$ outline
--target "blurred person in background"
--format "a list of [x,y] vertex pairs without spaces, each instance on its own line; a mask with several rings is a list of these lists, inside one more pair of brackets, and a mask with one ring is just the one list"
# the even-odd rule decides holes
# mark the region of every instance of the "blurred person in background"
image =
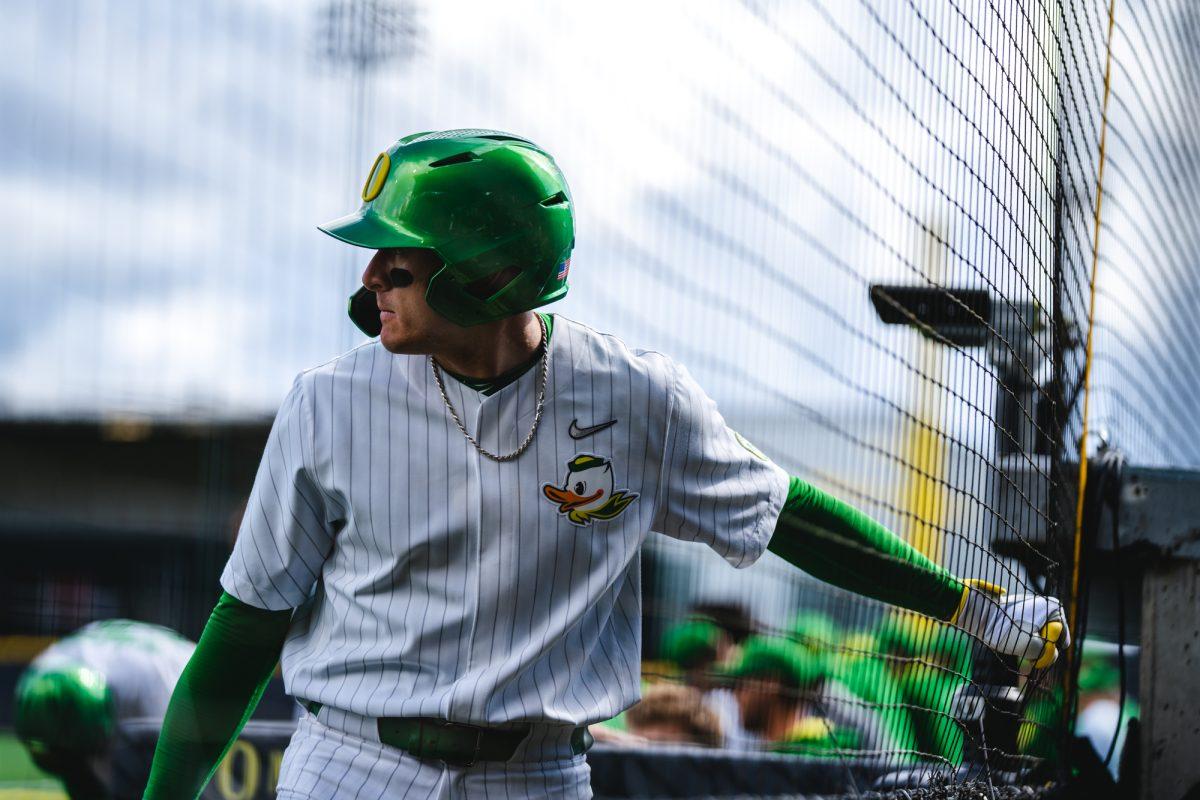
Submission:
[[[734,703],[732,695],[720,687],[718,670],[721,664],[734,650],[733,639],[711,619],[697,616],[693,613],[688,618],[669,627],[664,633],[659,651],[664,668],[687,685],[696,689],[702,702],[717,696],[711,706],[722,707]],[[614,744],[627,744],[640,740],[630,735],[630,709],[609,720],[589,726],[596,741]],[[647,678],[653,680],[658,677],[652,668],[643,672],[643,696],[662,684],[646,683]]]
[[16,683],[14,731],[37,766],[62,781],[71,799],[139,797],[148,772],[118,781],[113,769],[112,746],[119,724],[130,719],[151,719],[160,724],[175,685],[194,648],[194,643],[165,627],[119,619],[94,622],[50,646],[32,661]]
[[810,610],[798,613],[792,623],[792,637],[797,646],[803,648],[822,672],[828,671],[834,666],[845,634],[828,613]]
[[706,602],[694,605],[683,620],[671,626],[664,632],[660,649],[662,658],[683,673],[687,682],[704,690],[711,689],[720,670],[737,662],[740,657],[742,643],[758,628],[746,609],[739,604],[731,603]]
[[[1086,639],[1083,644],[1078,679],[1078,708],[1075,726],[1076,734],[1089,740],[1101,759],[1106,758],[1111,746],[1113,754],[1106,766],[1114,778],[1119,778],[1120,755],[1123,750],[1129,721],[1139,717],[1139,708],[1135,699],[1127,696],[1122,707],[1120,694],[1121,676],[1116,654],[1109,652],[1109,645],[1094,639]],[[1117,742],[1113,747],[1114,734]]]
[[782,637],[756,636],[747,640],[739,660],[728,673],[737,711],[736,718],[725,721],[723,745],[728,748],[745,751],[769,749],[774,743],[786,741],[799,721],[805,695],[813,690],[818,678],[816,665],[804,650]]
[[[803,722],[793,734],[793,741],[812,742],[814,749],[828,747],[873,751],[893,750],[897,748],[897,740],[884,716],[868,704],[842,680],[840,668],[847,635],[827,613],[807,610],[796,616],[792,626],[792,637],[797,646],[803,650],[814,667],[816,675],[811,695],[813,711],[807,724]],[[813,725],[811,720],[821,720],[821,725]],[[836,743],[831,739],[836,734]]]
[[735,645],[731,636],[713,621],[705,618],[693,618],[677,624],[667,630],[664,635],[661,650],[664,660],[677,669],[686,683],[701,692],[703,701],[717,718],[721,730],[738,730],[740,714],[736,697],[726,685],[725,669],[739,661],[742,653],[740,645]]
[[[1031,687],[1027,684],[1023,689],[1027,698],[1018,727],[1017,742],[1017,754],[1058,762],[1061,738],[1058,726],[1063,718],[1063,694],[1061,685]],[[983,708],[973,715],[972,700],[960,704],[960,718],[966,718],[968,730],[974,731],[977,725],[982,723]]]
[[703,695],[695,687],[664,683],[650,685],[644,692],[642,700],[626,712],[628,731],[645,741],[717,747],[721,744],[722,733],[719,721],[715,713],[705,705]]
[[897,613],[888,616],[880,624],[877,635],[877,645],[889,680],[894,681],[902,702],[907,706],[912,725],[913,747],[919,757],[943,759],[957,766],[962,762],[965,739],[964,727],[956,718],[955,699],[960,689],[970,682],[972,669],[970,641],[960,631],[910,614]]
[[740,654],[740,650],[746,639],[758,631],[758,625],[744,605],[733,601],[705,601],[694,604],[689,614],[691,618],[708,620],[719,627],[726,637],[727,643],[717,655],[718,664],[730,664],[736,661]]
[[731,640],[720,627],[708,619],[692,618],[676,624],[666,630],[663,636],[661,651],[662,657],[669,665],[678,670],[686,683],[705,691],[715,686],[719,667],[729,662],[729,657],[734,648]]
[[819,698],[824,679],[819,663],[808,650],[783,637],[756,636],[747,640],[739,662],[729,673],[739,715],[725,731],[725,746],[737,750],[761,750],[822,755],[861,748],[862,736],[853,728],[842,724],[828,715]]
[[844,652],[832,664],[833,673],[839,682],[878,716],[886,733],[896,750],[889,757],[898,763],[910,763],[915,761],[917,743],[915,726],[908,710],[898,672],[890,666],[892,656],[881,649],[877,627],[870,630],[861,630],[850,634],[845,638]]

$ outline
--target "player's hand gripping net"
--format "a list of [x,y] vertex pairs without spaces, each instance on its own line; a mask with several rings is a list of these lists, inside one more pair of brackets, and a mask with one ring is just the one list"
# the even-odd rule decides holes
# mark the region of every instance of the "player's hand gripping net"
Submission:
[[953,621],[957,625],[999,653],[1016,656],[1025,661],[1032,661],[1035,669],[1045,669],[1055,662],[1060,652],[1070,647],[1070,635],[1061,603],[1056,598],[1024,594],[1009,596],[999,587],[979,580],[967,580],[963,603]]

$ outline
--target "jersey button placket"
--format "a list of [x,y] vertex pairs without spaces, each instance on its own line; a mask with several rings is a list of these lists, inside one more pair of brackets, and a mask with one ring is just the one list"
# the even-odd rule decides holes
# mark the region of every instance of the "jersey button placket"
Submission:
[[[463,585],[473,595],[463,598],[464,607],[469,608],[468,624],[464,634],[462,645],[465,651],[459,659],[460,669],[456,675],[456,682],[471,672],[474,666],[474,642],[478,626],[482,585],[482,510],[484,501],[482,469],[486,466],[482,462],[483,458],[474,447],[470,447],[466,460],[467,472],[466,481],[468,509],[466,515],[466,549],[469,554],[468,567],[469,573]],[[489,438],[483,424],[485,402],[478,402],[468,413],[466,423],[478,442],[485,442]],[[455,693],[452,700],[455,716],[466,718],[473,716],[474,709],[470,707],[472,693],[469,686],[462,686]]]

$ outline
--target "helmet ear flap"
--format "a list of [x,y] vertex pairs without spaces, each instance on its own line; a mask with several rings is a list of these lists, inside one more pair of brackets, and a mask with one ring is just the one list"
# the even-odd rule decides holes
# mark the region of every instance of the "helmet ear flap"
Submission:
[[376,300],[375,293],[364,286],[359,288],[349,299],[348,306],[348,315],[357,328],[369,337],[377,337],[381,334],[382,326],[380,319],[380,312]]

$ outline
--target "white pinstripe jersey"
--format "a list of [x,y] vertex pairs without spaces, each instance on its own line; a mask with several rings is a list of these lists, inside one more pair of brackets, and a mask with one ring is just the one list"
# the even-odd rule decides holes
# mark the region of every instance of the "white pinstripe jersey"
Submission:
[[172,630],[157,625],[124,619],[112,619],[93,622],[48,647],[31,662],[29,669],[34,671],[80,665],[103,675],[113,698],[117,720],[145,717],[162,718],[176,684],[195,647],[194,643]]
[[[464,723],[497,724],[522,720],[581,724],[611,717],[638,700],[641,653],[639,547],[649,531],[706,543],[737,567],[751,564],[763,553],[787,494],[787,473],[743,444],[688,373],[661,354],[628,349],[621,341],[556,315],[550,345],[549,384],[542,421],[530,448],[512,462],[496,463],[481,456],[454,425],[440,396],[425,356],[393,355],[374,341],[298,377],[272,428],[235,548],[221,578],[224,590],[256,608],[297,609],[283,653],[283,672],[289,694],[367,716],[436,717]],[[533,417],[539,371],[536,367],[489,397],[447,379],[448,397],[483,448],[510,453],[526,435]]]

